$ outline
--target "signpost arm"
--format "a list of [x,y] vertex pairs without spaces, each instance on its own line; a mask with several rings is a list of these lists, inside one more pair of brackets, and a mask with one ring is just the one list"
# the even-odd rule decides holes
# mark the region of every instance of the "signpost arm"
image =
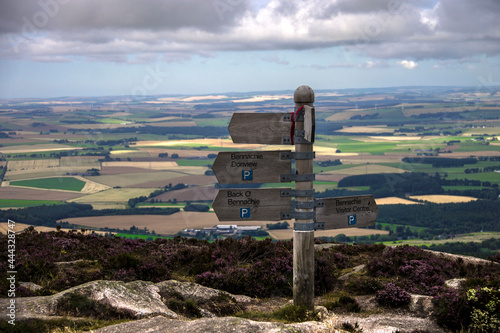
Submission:
[[[305,306],[313,311],[314,307],[314,228],[310,230],[294,230],[293,235],[293,295],[294,305],[299,306]],[[299,86],[294,94],[295,109],[305,105],[313,106],[314,98],[314,91],[308,86]],[[295,170],[296,174],[313,174],[313,159],[307,159],[305,160],[295,160]],[[302,153],[313,153],[313,143],[295,143],[295,152]],[[295,182],[295,188],[298,190],[313,190],[313,181]],[[296,218],[296,223],[306,223],[314,225],[314,219],[300,219]],[[303,201],[312,202],[314,197],[295,197],[296,202]],[[301,121],[296,123],[295,130],[305,130],[304,126],[305,122]],[[297,209],[298,212],[313,212],[315,208],[307,209]]]

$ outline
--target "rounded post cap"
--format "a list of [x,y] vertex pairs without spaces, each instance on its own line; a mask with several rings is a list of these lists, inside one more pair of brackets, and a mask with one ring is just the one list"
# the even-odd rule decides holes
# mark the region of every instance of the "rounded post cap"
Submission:
[[294,93],[294,103],[310,104],[314,103],[315,97],[314,92],[312,88],[306,85],[302,85],[297,88]]

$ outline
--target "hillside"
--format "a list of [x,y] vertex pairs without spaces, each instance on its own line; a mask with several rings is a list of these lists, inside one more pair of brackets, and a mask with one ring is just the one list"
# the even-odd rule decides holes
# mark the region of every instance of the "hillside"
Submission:
[[[98,328],[116,324],[125,326],[99,330],[103,332],[129,332],[151,325],[182,328],[219,327],[223,333],[231,322],[240,332],[263,331],[280,328],[285,331],[318,332],[374,332],[381,327],[389,332],[459,332],[463,326],[474,332],[496,332],[498,328],[500,269],[498,262],[439,254],[410,246],[356,245],[318,243],[315,247],[315,287],[317,312],[311,313],[289,304],[292,294],[292,241],[273,242],[269,239],[258,241],[251,238],[219,240],[212,242],[181,238],[147,241],[105,237],[95,234],[85,235],[79,232],[36,232],[31,228],[16,235],[16,282],[20,284],[15,291],[17,310],[16,327],[2,321],[1,332],[51,332],[58,328],[71,327],[74,331]],[[1,278],[1,295],[8,295],[9,283],[4,274]],[[7,272],[8,254],[2,252],[1,272]],[[7,236],[1,235],[1,247],[7,248]],[[10,298],[2,298],[0,304],[7,306]]]

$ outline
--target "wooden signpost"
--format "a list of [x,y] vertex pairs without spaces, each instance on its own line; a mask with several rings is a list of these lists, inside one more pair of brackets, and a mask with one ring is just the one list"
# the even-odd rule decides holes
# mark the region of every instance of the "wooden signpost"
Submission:
[[282,220],[282,213],[290,212],[292,208],[292,201],[290,196],[282,196],[282,191],[288,191],[291,189],[220,189],[213,203],[214,210],[219,220],[224,221],[273,220]]
[[257,183],[276,183],[284,181],[282,175],[289,175],[292,171],[292,166],[291,151],[259,151],[257,152],[220,152],[214,162],[212,168],[220,184]]
[[322,225],[325,230],[355,227],[362,227],[373,226],[378,212],[378,208],[372,195],[361,195],[359,196],[329,198],[319,199],[315,200],[315,216],[316,222],[322,222]]
[[[260,189],[242,188],[220,189],[213,203],[213,208],[220,221],[281,220],[295,218],[293,237],[293,289],[295,305],[303,305],[310,309],[314,309],[314,230],[373,226],[378,212],[378,208],[373,197],[369,195],[332,198],[314,199],[313,147],[315,132],[314,92],[309,86],[301,86],[294,92],[295,109],[293,113],[234,113],[228,127],[229,132],[234,143],[294,145],[296,151],[286,150],[282,151],[220,152],[213,165],[213,170],[220,184],[241,184],[295,182],[295,189],[285,188]],[[295,170],[291,169],[294,160]]]
[[290,113],[234,113],[228,126],[228,130],[234,143],[274,144],[279,145],[283,144],[290,145],[291,141],[290,133],[291,117]]

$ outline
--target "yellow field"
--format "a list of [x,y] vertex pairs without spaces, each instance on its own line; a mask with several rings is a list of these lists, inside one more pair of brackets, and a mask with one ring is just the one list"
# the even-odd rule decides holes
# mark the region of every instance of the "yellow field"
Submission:
[[6,147],[0,147],[0,152],[5,154],[20,153],[24,153],[46,151],[68,150],[83,149],[81,148],[58,144],[54,144],[46,143],[48,144],[26,145],[22,145]]
[[113,203],[121,204],[126,203],[129,199],[142,196],[148,196],[152,192],[156,190],[155,188],[115,188],[91,194],[67,201],[70,202],[75,202],[85,204],[115,204]]
[[23,160],[15,161],[17,160],[9,161],[8,166],[7,172],[13,173],[28,170],[44,169],[48,168],[59,167],[60,165],[59,159],[41,159],[37,160]]
[[464,196],[444,195],[422,195],[418,196],[411,196],[408,198],[415,200],[420,200],[435,203],[457,203],[474,201],[478,200],[477,198]]
[[101,169],[98,157],[64,157],[61,159],[45,159],[31,160],[9,161],[5,179],[10,180],[15,180],[39,178],[47,177],[64,176],[68,173],[72,173],[79,172],[83,173],[92,168]]
[[63,167],[87,168],[89,169],[93,168],[101,170],[101,166],[99,160],[99,159],[105,157],[103,156],[69,156],[67,157],[61,157],[60,162],[60,166]]
[[377,205],[396,204],[419,204],[419,202],[417,202],[400,198],[398,197],[388,197],[384,198],[381,198],[375,199]]
[[83,188],[80,192],[84,193],[89,194],[95,193],[110,189],[110,186],[109,186],[99,183],[89,180],[79,176],[74,176],[74,178],[76,178],[85,182],[85,186]]
[[196,122],[194,121],[174,121],[176,122],[170,121],[172,122],[159,122],[151,123],[147,124],[150,126],[157,127],[193,127],[197,126]]
[[380,133],[391,132],[395,131],[392,129],[388,129],[386,125],[382,125],[378,126],[361,126],[343,127],[343,129],[336,132],[351,133]]
[[101,162],[103,167],[132,167],[153,170],[169,170],[173,168],[177,168],[178,164],[174,161],[109,161],[105,162]]

